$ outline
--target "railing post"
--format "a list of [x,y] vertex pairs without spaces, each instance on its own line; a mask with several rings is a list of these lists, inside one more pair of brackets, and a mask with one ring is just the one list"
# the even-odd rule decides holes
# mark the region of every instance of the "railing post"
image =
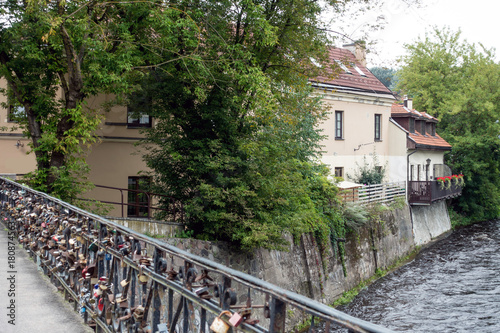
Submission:
[[277,333],[281,332],[285,332],[286,307],[286,304],[280,300],[273,297],[271,301],[270,310],[270,325],[269,332],[272,333],[276,332]]
[[121,217],[124,218],[124,204],[123,191],[124,190],[120,189],[121,199]]

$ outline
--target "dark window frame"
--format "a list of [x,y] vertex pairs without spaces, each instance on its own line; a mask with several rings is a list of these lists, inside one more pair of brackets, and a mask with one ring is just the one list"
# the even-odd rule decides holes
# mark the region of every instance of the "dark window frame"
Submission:
[[375,114],[374,117],[374,140],[376,141],[380,141],[382,140],[381,135],[381,129],[382,115],[380,114]]
[[[132,106],[127,106],[127,128],[151,128],[152,126],[152,117],[146,113],[138,111],[133,110]],[[147,117],[147,121],[143,121],[143,117]]]
[[426,123],[425,121],[421,121],[421,125],[420,128],[421,126],[420,130],[421,134],[425,136],[426,134]]
[[[21,116],[17,113],[22,113],[21,117],[26,115],[25,111],[25,107],[23,106],[17,105],[19,106],[9,105],[7,112],[7,122],[16,123],[18,123],[18,121],[15,118],[16,118],[19,118]],[[14,119],[13,116],[13,115],[16,115]]]
[[344,139],[344,111],[335,111],[335,138],[336,140],[340,140]]
[[[151,177],[145,176],[128,176],[128,189],[129,189],[127,197],[127,204],[134,204],[134,206],[130,205],[127,205],[127,217],[138,217],[145,218],[150,217],[149,206],[150,208],[150,197],[145,193],[148,187],[152,180]],[[139,191],[145,191],[143,192],[137,192]]]
[[343,178],[344,176],[344,168],[342,167],[335,167],[334,169],[335,177],[339,177]]

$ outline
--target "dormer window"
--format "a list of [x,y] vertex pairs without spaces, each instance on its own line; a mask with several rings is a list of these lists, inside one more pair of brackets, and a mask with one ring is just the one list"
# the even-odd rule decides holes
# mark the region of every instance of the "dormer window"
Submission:
[[411,133],[415,133],[415,119],[413,118],[409,118],[409,132]]
[[420,121],[421,123],[421,129],[420,131],[422,135],[426,135],[426,122],[424,121]]
[[434,136],[436,135],[436,124],[432,122],[427,122],[426,126],[426,130],[427,134]]

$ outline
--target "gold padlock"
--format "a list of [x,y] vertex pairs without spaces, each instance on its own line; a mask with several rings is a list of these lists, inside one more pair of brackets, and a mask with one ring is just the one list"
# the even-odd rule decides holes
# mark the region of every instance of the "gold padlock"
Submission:
[[230,326],[220,318],[224,314],[230,316],[232,315],[230,311],[222,311],[219,316],[215,318],[213,322],[210,327],[210,329],[216,333],[225,333],[229,330]]

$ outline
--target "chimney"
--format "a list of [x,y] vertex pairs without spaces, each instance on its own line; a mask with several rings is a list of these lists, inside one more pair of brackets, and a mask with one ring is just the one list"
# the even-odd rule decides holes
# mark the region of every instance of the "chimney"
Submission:
[[413,109],[412,103],[412,99],[407,97],[407,95],[405,95],[404,98],[404,106],[411,110]]
[[366,58],[366,51],[365,42],[363,41],[356,41],[356,42],[349,44],[344,44],[343,47],[344,48],[350,51],[355,57],[357,61],[358,62],[364,67],[366,67],[367,63]]

